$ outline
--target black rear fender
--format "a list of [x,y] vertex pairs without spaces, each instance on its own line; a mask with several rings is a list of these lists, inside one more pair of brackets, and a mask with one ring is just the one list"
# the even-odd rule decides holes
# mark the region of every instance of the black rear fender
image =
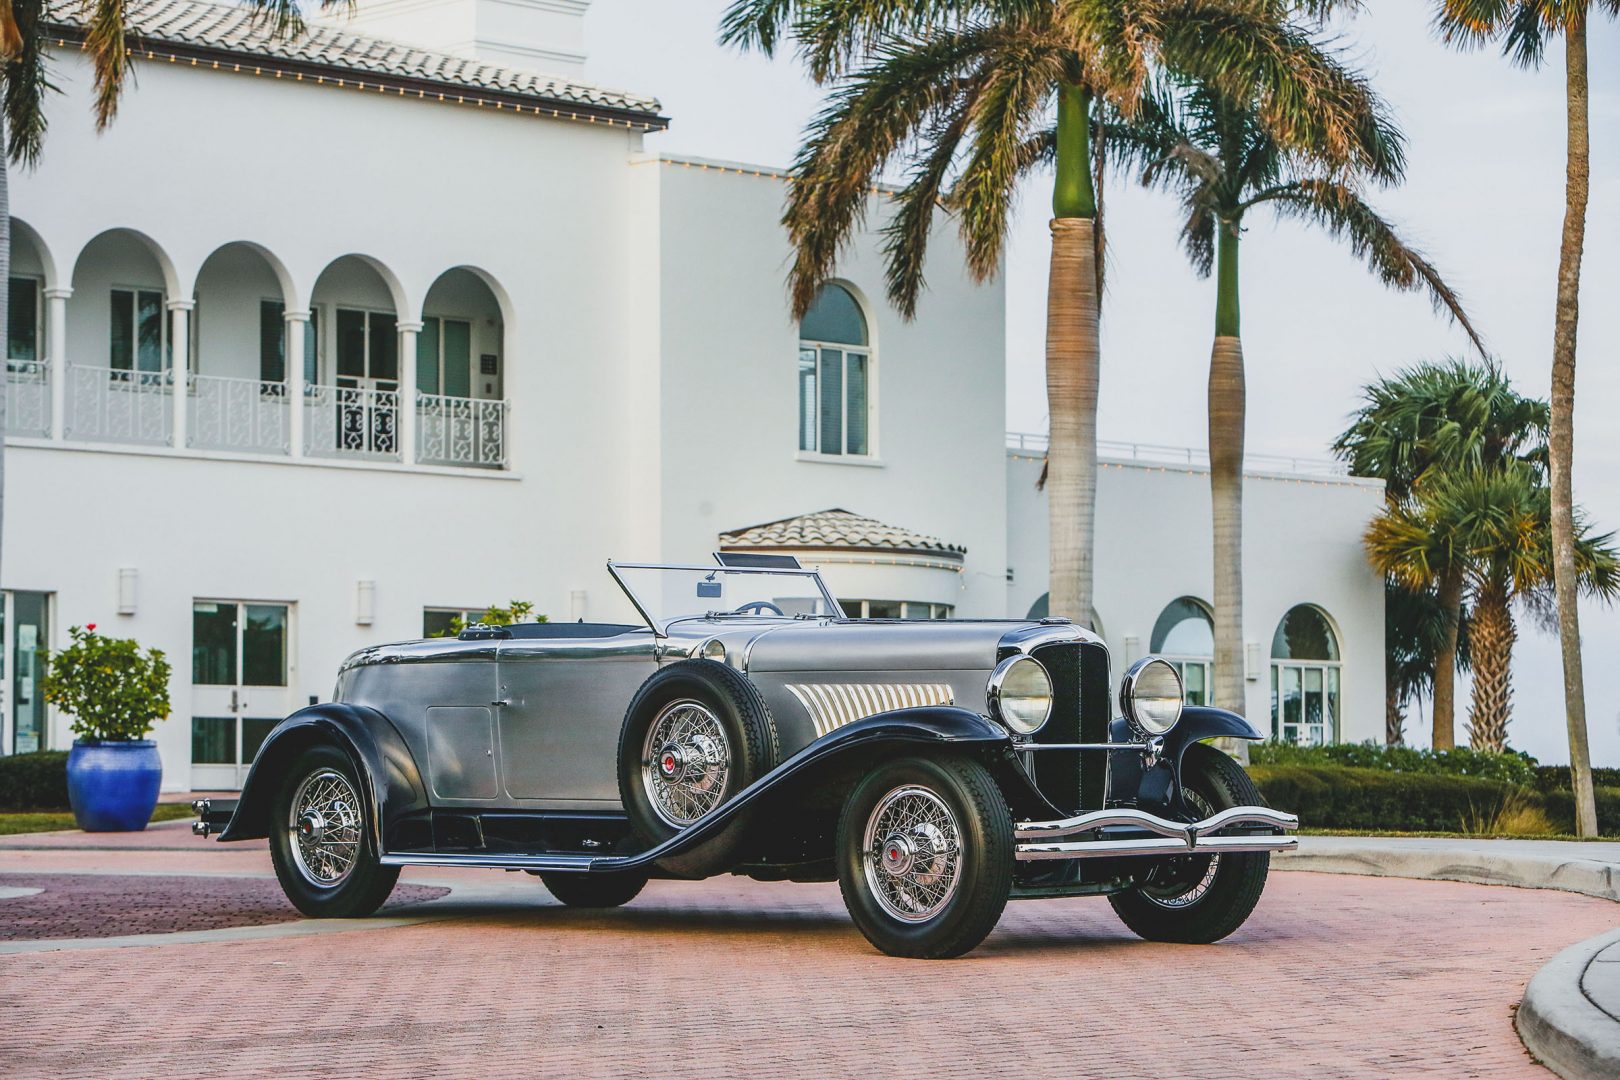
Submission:
[[293,761],[306,750],[318,745],[333,745],[345,751],[354,763],[367,802],[375,850],[385,851],[384,837],[392,824],[405,816],[427,810],[428,800],[416,761],[395,727],[381,712],[368,707],[336,702],[311,706],[294,713],[275,727],[261,746],[248,775],[234,814],[219,838],[224,842],[268,837],[274,800]]

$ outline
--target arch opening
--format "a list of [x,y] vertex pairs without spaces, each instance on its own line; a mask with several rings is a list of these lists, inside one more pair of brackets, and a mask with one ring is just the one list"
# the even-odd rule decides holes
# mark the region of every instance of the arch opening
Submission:
[[1303,604],[1291,608],[1278,623],[1271,646],[1272,738],[1307,745],[1318,745],[1338,741],[1341,712],[1341,657],[1338,636],[1326,613],[1315,605]]
[[799,325],[799,343],[797,375],[799,390],[799,450],[804,453],[844,456],[876,456],[875,408],[876,358],[870,340],[868,319],[852,290],[832,281],[824,285]]
[[401,455],[399,435],[401,374],[399,316],[403,293],[391,272],[372,257],[350,254],[332,261],[319,275],[312,290],[305,356],[306,390],[305,452],[315,455],[398,459]]

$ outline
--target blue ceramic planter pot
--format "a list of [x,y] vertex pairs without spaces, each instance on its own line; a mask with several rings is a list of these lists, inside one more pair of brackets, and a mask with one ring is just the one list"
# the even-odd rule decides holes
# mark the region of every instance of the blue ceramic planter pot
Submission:
[[156,805],[162,776],[161,758],[154,742],[150,740],[116,741],[78,740],[71,746],[67,766],[68,794],[77,824],[82,830],[92,832],[144,831]]

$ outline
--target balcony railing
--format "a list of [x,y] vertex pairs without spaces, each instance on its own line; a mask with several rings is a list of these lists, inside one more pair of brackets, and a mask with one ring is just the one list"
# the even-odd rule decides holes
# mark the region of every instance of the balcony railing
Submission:
[[419,463],[499,469],[506,467],[505,417],[507,404],[503,401],[418,394],[416,456]]
[[308,456],[395,460],[400,458],[398,434],[399,391],[311,384],[306,389],[305,412],[305,452]]
[[164,445],[171,442],[172,412],[168,373],[68,364],[66,436],[74,440]]
[[49,437],[51,433],[51,390],[49,365],[43,361],[10,360],[7,366],[7,434],[34,437]]
[[[1169,465],[1185,465],[1201,468],[1209,468],[1209,458],[1206,449],[1100,440],[1096,441],[1098,457],[1103,461]],[[1287,473],[1323,477],[1348,476],[1348,469],[1343,463],[1326,459],[1250,453],[1245,456],[1244,465],[1246,471],[1255,472]],[[1007,432],[1007,449],[1017,454],[1040,456],[1048,452],[1049,440],[1045,433]]]
[[285,383],[197,374],[189,378],[191,390],[188,404],[187,445],[202,449],[282,455],[290,453],[290,422]]

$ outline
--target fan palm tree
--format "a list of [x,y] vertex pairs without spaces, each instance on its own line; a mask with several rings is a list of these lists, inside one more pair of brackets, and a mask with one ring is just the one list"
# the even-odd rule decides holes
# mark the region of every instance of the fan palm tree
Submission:
[[[1367,386],[1352,423],[1333,443],[1333,449],[1355,475],[1383,479],[1389,506],[1397,508],[1410,504],[1428,483],[1471,469],[1493,471],[1515,461],[1544,476],[1548,408],[1545,402],[1520,395],[1497,365],[1453,359],[1438,363],[1422,363]],[[1433,663],[1432,745],[1439,750],[1455,745],[1455,677],[1464,600],[1466,564],[1460,556],[1434,559],[1436,600],[1443,616],[1442,634]]]
[[[0,76],[4,81],[0,112],[0,140],[6,149],[0,156],[0,282],[9,281],[11,239],[9,201],[9,169],[14,163],[32,168],[42,151],[47,124],[44,108],[45,95],[55,89],[49,81],[46,26],[50,13],[48,0],[0,0]],[[84,0],[87,11],[85,46],[93,71],[93,110],[97,131],[104,131],[113,121],[134,58],[126,43],[127,0]],[[295,36],[304,29],[299,0],[246,0],[270,20],[277,35]],[[6,387],[0,385],[0,522],[3,522],[5,434],[8,428]],[[9,318],[7,290],[0,288],[0,328],[7,327]],[[319,0],[322,7],[345,5],[351,0]]]
[[[1367,543],[1374,562],[1400,584],[1412,589],[1433,588],[1439,566],[1462,566],[1472,605],[1470,628],[1473,681],[1469,725],[1473,748],[1500,752],[1506,747],[1511,708],[1511,658],[1518,633],[1512,608],[1515,601],[1534,606],[1552,585],[1551,496],[1542,474],[1528,463],[1511,461],[1494,468],[1468,468],[1427,483],[1415,499],[1389,508],[1368,529]],[[1593,536],[1577,511],[1576,554],[1578,581],[1586,594],[1609,600],[1620,593],[1620,559],[1612,544],[1612,534]]]
[[936,208],[944,207],[958,222],[971,274],[985,281],[1000,267],[1010,211],[1020,179],[1044,165],[1054,168],[1046,354],[1050,441],[1046,476],[1050,521],[1050,611],[1086,623],[1092,608],[1092,547],[1095,491],[1101,241],[1092,115],[1099,100],[1131,113],[1153,64],[1192,71],[1222,86],[1268,86],[1258,123],[1284,148],[1314,146],[1345,161],[1358,154],[1354,119],[1366,108],[1366,87],[1316,51],[1289,13],[1320,17],[1350,0],[735,0],[722,20],[722,42],[772,53],[792,39],[816,81],[837,85],[810,127],[794,166],[784,221],[796,254],[788,282],[796,316],[805,313],[868,209],[873,185],[893,167],[906,175],[883,235],[888,297],[904,317],[913,317],[924,282],[924,262]]
[[[1245,697],[1242,647],[1242,474],[1246,404],[1244,362],[1240,333],[1239,246],[1247,214],[1259,208],[1317,227],[1346,242],[1383,284],[1402,290],[1426,290],[1436,308],[1455,318],[1477,346],[1481,343],[1457,297],[1426,257],[1402,239],[1395,227],[1364,201],[1362,182],[1398,182],[1404,171],[1403,139],[1378,97],[1364,87],[1353,133],[1355,153],[1351,159],[1315,147],[1291,148],[1280,144],[1261,119],[1266,93],[1258,84],[1236,96],[1208,80],[1172,76],[1144,97],[1134,116],[1104,127],[1108,154],[1139,169],[1144,185],[1176,192],[1186,215],[1181,238],[1196,272],[1216,278],[1216,313],[1208,395],[1214,549],[1215,705],[1241,711]],[[1318,64],[1337,63],[1331,52],[1322,49]]]
[[[1433,693],[1437,657],[1446,645],[1447,621],[1435,589],[1412,589],[1385,575],[1385,634],[1386,744],[1392,746],[1405,744],[1406,709],[1415,698]],[[1455,653],[1457,665],[1468,667],[1467,622],[1458,623]]]
[[1597,825],[1586,721],[1577,596],[1576,537],[1572,490],[1573,416],[1580,275],[1590,181],[1587,21],[1595,11],[1620,16],[1620,0],[1439,0],[1436,23],[1444,39],[1467,49],[1500,40],[1504,53],[1521,66],[1538,68],[1552,39],[1563,34],[1566,64],[1567,158],[1565,209],[1557,281],[1552,364],[1550,460],[1553,561],[1577,835],[1596,835]]

